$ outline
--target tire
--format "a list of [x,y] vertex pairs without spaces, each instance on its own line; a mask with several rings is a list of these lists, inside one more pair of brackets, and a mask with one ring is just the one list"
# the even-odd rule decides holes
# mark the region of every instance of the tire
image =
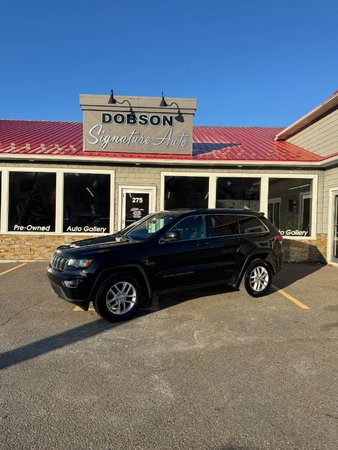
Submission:
[[272,282],[272,272],[270,267],[267,263],[262,260],[253,260],[249,265],[246,270],[244,277],[244,285],[247,293],[253,297],[260,297],[266,295],[270,289]]
[[104,319],[113,322],[121,321],[129,319],[135,314],[140,304],[141,290],[140,285],[137,279],[130,275],[121,273],[111,277],[104,282],[96,298],[93,303],[95,311]]

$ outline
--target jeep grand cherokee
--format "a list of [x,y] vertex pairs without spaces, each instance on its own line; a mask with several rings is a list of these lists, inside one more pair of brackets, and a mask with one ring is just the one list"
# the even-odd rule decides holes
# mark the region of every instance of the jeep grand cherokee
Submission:
[[106,320],[118,321],[130,318],[141,304],[149,304],[154,293],[208,286],[225,283],[238,288],[242,281],[248,293],[256,298],[268,293],[272,280],[272,276],[281,269],[283,256],[282,247],[282,237],[274,226],[260,213],[242,210],[207,209],[209,210],[168,211],[152,214],[135,223],[115,234],[102,237],[80,240],[71,244],[60,246],[52,256],[48,269],[48,275],[52,288],[58,296],[87,310],[91,300],[97,313]]

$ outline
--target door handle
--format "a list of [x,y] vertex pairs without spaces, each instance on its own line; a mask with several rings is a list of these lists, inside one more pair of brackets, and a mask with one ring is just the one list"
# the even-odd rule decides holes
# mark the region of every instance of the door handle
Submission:
[[209,245],[209,242],[207,241],[198,241],[197,244],[198,247],[207,246]]

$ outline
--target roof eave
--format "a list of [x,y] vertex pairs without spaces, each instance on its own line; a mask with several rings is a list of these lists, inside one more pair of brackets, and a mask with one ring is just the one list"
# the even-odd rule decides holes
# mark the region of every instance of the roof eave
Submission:
[[321,167],[327,169],[333,166],[337,166],[338,164],[338,154],[336,154],[332,156],[326,158],[321,161]]
[[[319,168],[323,162],[328,162],[328,160],[322,161],[291,161],[257,160],[221,160],[199,159],[185,159],[181,160],[169,159],[163,159],[159,160],[146,158],[139,158],[126,157],[122,158],[100,157],[85,157],[79,156],[57,155],[46,155],[6,154],[0,154],[0,160],[25,160],[29,162],[47,161],[50,163],[57,163],[61,162],[70,163],[88,162],[97,164],[104,163],[116,164],[155,165],[164,165],[168,166],[178,165],[203,166],[207,165],[212,166],[235,166],[239,167],[262,166],[271,166],[275,167],[284,166],[292,166],[306,168]],[[334,158],[338,161],[338,155]]]
[[334,95],[322,103],[317,107],[308,113],[276,135],[275,140],[285,140],[295,134],[299,132],[317,120],[324,115],[328,113],[334,109],[338,106],[338,94]]

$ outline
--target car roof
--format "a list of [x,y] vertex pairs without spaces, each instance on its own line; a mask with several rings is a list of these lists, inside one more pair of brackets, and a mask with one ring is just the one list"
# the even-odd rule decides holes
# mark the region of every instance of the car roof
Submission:
[[263,213],[254,211],[247,209],[236,209],[218,208],[214,208],[210,209],[206,208],[201,208],[199,209],[185,209],[167,210],[162,212],[169,214],[173,214],[181,216],[195,214],[204,214],[208,215],[215,214],[230,214],[234,215],[238,214],[243,215],[243,214],[248,215],[261,216],[265,215]]

